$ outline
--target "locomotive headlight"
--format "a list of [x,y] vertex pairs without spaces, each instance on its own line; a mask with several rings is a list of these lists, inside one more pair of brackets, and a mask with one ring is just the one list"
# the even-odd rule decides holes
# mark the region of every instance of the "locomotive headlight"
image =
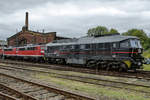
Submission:
[[138,49],[138,53],[141,53],[141,49]]
[[44,51],[41,51],[41,53],[44,53]]
[[113,54],[112,57],[115,58],[116,56],[116,54]]
[[138,62],[139,67],[142,63],[140,62]]

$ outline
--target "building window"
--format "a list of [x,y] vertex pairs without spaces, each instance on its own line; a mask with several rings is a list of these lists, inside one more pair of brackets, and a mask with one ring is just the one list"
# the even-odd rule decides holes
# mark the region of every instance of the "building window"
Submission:
[[19,51],[24,51],[26,49],[24,48],[19,48]]

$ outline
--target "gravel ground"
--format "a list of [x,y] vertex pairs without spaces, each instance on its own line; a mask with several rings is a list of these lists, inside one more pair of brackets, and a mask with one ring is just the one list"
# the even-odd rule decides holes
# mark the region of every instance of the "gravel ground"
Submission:
[[[5,73],[10,73],[18,76],[23,78],[27,78],[32,80],[34,79],[36,81],[41,82],[45,84],[52,85],[56,87],[67,89],[70,88],[69,90],[74,91],[79,93],[83,93],[84,94],[94,96],[92,97],[103,98],[105,100],[149,100],[148,96],[146,95],[134,93],[130,92],[132,91],[127,91],[116,89],[103,87],[99,87],[92,85],[87,84],[82,84],[78,82],[74,82],[65,80],[58,79],[50,76],[51,75],[46,74],[36,73],[31,72],[22,70],[23,71],[18,70],[11,72],[13,71],[0,70],[1,71]],[[25,68],[30,68],[38,70],[48,71],[58,73],[72,75],[77,75],[96,78],[111,80],[115,81],[119,81],[131,83],[136,83],[145,85],[149,85],[150,87],[150,81],[139,79],[127,78],[113,77],[107,76],[103,76],[87,74],[79,73],[75,72],[71,72],[59,71],[43,68],[37,68],[29,66]],[[74,88],[75,84],[77,87]],[[132,97],[132,96],[136,96],[137,97]],[[86,88],[84,86],[88,86]],[[69,83],[64,83],[67,82]],[[22,67],[21,65],[20,67]],[[82,89],[84,88],[86,89]],[[101,88],[101,92],[100,90]],[[69,84],[71,85],[68,85]],[[93,88],[90,88],[91,87]],[[94,93],[91,93],[92,92]],[[123,92],[125,93],[122,93]]]

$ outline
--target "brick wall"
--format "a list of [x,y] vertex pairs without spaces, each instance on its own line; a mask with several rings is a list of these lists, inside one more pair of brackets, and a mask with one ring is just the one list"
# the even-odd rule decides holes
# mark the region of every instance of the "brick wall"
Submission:
[[54,39],[55,41],[56,36],[56,32],[45,33],[41,33],[30,31],[23,31],[25,32],[22,31],[18,33],[11,37],[7,39],[8,43],[8,46],[21,46],[27,44],[45,44],[53,41]]

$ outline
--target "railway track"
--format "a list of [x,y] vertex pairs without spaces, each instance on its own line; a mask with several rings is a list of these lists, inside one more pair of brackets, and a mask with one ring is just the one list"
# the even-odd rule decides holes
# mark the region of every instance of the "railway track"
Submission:
[[[124,89],[132,91],[140,92],[141,93],[150,94],[150,86],[148,85],[135,84],[131,83],[124,82],[114,81],[104,79],[98,78],[89,77],[85,76],[73,75],[64,74],[53,72],[48,71],[45,69],[46,70],[41,70],[40,68],[40,70],[29,68],[31,67],[26,67],[25,69],[25,66],[17,67],[16,65],[15,67],[11,65],[0,65],[1,66],[0,69],[9,70],[13,70],[14,72],[17,71],[28,71],[32,73],[36,72],[35,73],[39,72],[37,73],[42,73],[51,74],[53,77],[65,79],[75,81],[86,83],[91,84],[102,86],[112,87],[115,88]],[[146,90],[148,91],[143,91]]]
[[101,75],[110,76],[123,77],[130,78],[134,78],[141,79],[150,80],[150,71],[142,71],[142,70],[135,72],[129,72],[131,71],[127,72],[120,72],[122,73],[113,71],[107,71],[99,70],[95,69],[83,68],[76,66],[78,67],[74,67],[67,65],[58,65],[46,64],[36,63],[22,62],[14,61],[8,60],[10,61],[0,61],[0,62],[9,64],[20,65],[31,66],[36,67],[40,67],[52,69],[56,70],[69,71],[78,72],[92,74]]
[[7,98],[9,99],[7,100],[19,100],[17,99],[24,100],[37,100],[37,99],[33,97],[26,94],[20,92],[14,89],[9,86],[5,85],[1,83],[0,84],[0,93],[1,97],[0,95],[1,100]]
[[74,93],[59,89],[55,87],[51,87],[47,85],[39,84],[41,83],[36,83],[32,80],[23,79],[15,76],[13,75],[5,74],[1,72],[0,73],[0,99],[3,100],[95,100],[94,98],[86,96],[84,96],[80,94]]

